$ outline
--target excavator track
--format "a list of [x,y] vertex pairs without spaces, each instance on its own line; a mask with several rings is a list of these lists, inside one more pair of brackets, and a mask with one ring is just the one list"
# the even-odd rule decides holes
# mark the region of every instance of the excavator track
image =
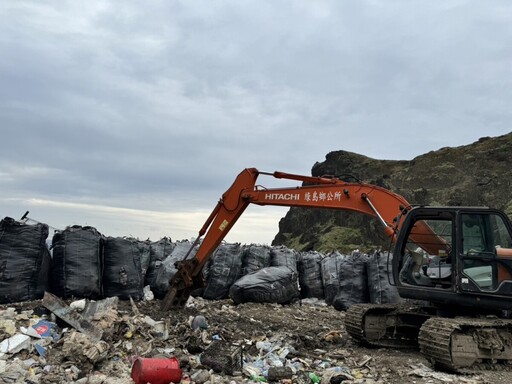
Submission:
[[348,309],[345,315],[345,328],[349,335],[354,339],[359,342],[366,342],[364,332],[364,317],[370,308],[369,305],[362,304],[360,305],[354,305]]
[[469,373],[481,370],[512,370],[512,320],[487,318],[483,319],[461,318],[450,318],[432,317],[424,323],[419,332],[418,340],[421,352],[437,367],[460,373]]
[[345,328],[349,335],[357,341],[371,346],[393,348],[405,348],[418,347],[417,338],[419,330],[422,324],[431,316],[429,308],[418,306],[386,304],[358,304],[350,307],[347,311],[345,317]]

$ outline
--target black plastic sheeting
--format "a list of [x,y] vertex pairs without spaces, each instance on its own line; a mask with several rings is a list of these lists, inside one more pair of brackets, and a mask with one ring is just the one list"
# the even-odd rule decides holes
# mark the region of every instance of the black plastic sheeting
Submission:
[[392,256],[387,253],[375,252],[367,261],[366,266],[367,270],[369,294],[370,302],[374,304],[398,303],[403,301],[400,297],[397,289],[394,285],[392,273]]
[[322,275],[322,261],[325,256],[319,252],[313,251],[308,252],[302,252],[298,254],[297,262],[299,281],[301,298],[313,298],[324,299],[325,296]]
[[143,247],[141,247],[138,240],[129,238],[115,237],[106,237],[104,244],[104,261],[103,284],[103,292],[105,297],[118,297],[122,300],[126,300],[130,298],[137,301],[143,298],[144,279],[141,264]]
[[152,289],[155,283],[155,279],[159,269],[164,259],[171,254],[175,246],[169,237],[164,237],[158,241],[150,243],[150,259],[145,276],[145,285],[149,285]]
[[338,265],[339,279],[339,287],[338,292],[334,298],[332,304],[335,309],[340,310],[346,310],[355,304],[362,303],[369,303],[369,298],[368,281],[366,268],[366,264],[368,260],[368,255],[355,252],[350,256],[343,258]]
[[[167,293],[169,288],[169,280],[173,277],[177,270],[175,266],[176,261],[183,260],[191,248],[193,244],[187,240],[176,242],[172,251],[162,262],[157,272],[151,288],[154,294],[155,298],[163,299]],[[197,249],[192,251],[188,257],[189,259],[195,256]]]
[[285,266],[289,268],[296,273],[298,272],[297,267],[297,252],[284,246],[280,246],[276,247],[272,247],[270,252],[271,258],[271,266]]
[[253,273],[244,276],[234,283],[229,290],[229,297],[237,304],[249,302],[262,303],[270,303],[287,304],[299,298],[299,293],[297,275],[293,270],[285,266],[278,267],[267,267]]
[[97,299],[102,297],[102,253],[103,237],[95,228],[88,226],[71,226],[60,232],[55,233],[52,240],[53,256],[53,263],[51,271],[51,292],[62,298],[68,298],[75,297],[93,299]]
[[41,299],[47,289],[49,268],[51,260],[46,242],[49,232],[48,226],[41,223],[30,225],[19,222],[9,217],[7,217],[0,221],[0,304]]
[[251,244],[243,249],[242,260],[242,274],[244,275],[255,272],[263,268],[271,266],[271,247],[266,245],[261,245]]
[[208,275],[203,293],[204,299],[217,300],[226,299],[229,295],[229,289],[236,280],[239,279],[242,273],[242,258],[243,248],[239,243],[231,244],[221,243],[214,253],[212,257]]

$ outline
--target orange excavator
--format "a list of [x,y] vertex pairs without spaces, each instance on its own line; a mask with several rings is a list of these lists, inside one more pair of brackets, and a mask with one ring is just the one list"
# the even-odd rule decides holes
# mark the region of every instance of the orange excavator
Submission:
[[[370,184],[347,182],[331,176],[315,177],[277,172],[269,173],[248,167],[239,174],[232,185],[223,195],[201,229],[199,235],[184,259],[176,263],[177,271],[170,281],[169,290],[163,301],[163,310],[184,306],[192,290],[205,285],[201,270],[249,204],[297,207],[312,207],[353,211],[376,217],[394,245],[392,264],[392,279],[405,303],[395,304],[357,304],[349,308],[345,317],[345,326],[348,333],[358,342],[381,347],[401,347],[415,345],[437,366],[454,371],[461,371],[509,366],[512,362],[512,322],[509,318],[512,310],[512,223],[502,211],[481,207],[449,207],[411,206],[405,198],[384,188]],[[301,185],[283,188],[266,188],[256,184],[259,175],[302,182]]]

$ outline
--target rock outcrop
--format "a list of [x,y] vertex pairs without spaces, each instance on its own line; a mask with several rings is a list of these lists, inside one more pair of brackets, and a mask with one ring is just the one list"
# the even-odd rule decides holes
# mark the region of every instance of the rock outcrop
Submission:
[[[412,204],[431,205],[486,206],[501,209],[512,217],[512,132],[498,137],[483,137],[473,144],[457,147],[447,147],[421,155],[409,161],[379,160],[343,150],[327,153],[325,161],[314,164],[312,171],[312,176],[333,175],[348,181],[360,181],[378,185],[393,191],[403,196]],[[271,245],[285,245],[299,251],[307,251],[314,250],[324,252],[338,250],[345,252],[358,248],[367,251],[376,248],[388,249],[389,241],[385,236],[380,225],[375,219],[354,213],[313,208],[291,208],[279,224],[279,231]]]

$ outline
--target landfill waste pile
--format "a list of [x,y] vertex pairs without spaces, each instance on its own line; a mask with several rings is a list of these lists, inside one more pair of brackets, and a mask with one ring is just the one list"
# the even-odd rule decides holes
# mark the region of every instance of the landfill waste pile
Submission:
[[264,303],[247,303],[235,305],[231,299],[213,301],[197,298],[190,298],[185,308],[162,313],[160,300],[124,301],[114,298],[99,300],[61,300],[49,293],[41,300],[0,306],[0,379],[0,383],[70,383],[109,384],[134,383],[132,372],[136,359],[153,359],[157,361],[172,358],[177,362],[174,373],[180,376],[172,382],[190,383],[331,383],[483,383],[510,382],[512,372],[484,372],[474,375],[458,375],[435,371],[417,351],[376,349],[366,349],[349,339],[343,327],[344,312],[337,310],[318,299],[307,299],[287,305]]
[[44,224],[31,225],[8,218],[0,221],[0,383],[165,384],[170,382],[193,383],[362,383],[484,383],[511,382],[511,372],[483,372],[472,375],[456,375],[437,371],[415,350],[368,349],[351,341],[344,328],[345,310],[355,303],[393,303],[402,301],[391,282],[388,266],[393,256],[379,251],[369,255],[355,251],[348,255],[338,253],[298,252],[282,246],[246,245],[221,243],[204,268],[205,286],[193,292],[185,308],[162,311],[162,301],[169,287],[169,280],[176,272],[175,262],[184,258],[193,245],[188,240],[173,242],[168,238],[153,242],[127,238],[106,237],[92,227],[72,226],[54,234],[49,249],[47,245],[48,226]]

